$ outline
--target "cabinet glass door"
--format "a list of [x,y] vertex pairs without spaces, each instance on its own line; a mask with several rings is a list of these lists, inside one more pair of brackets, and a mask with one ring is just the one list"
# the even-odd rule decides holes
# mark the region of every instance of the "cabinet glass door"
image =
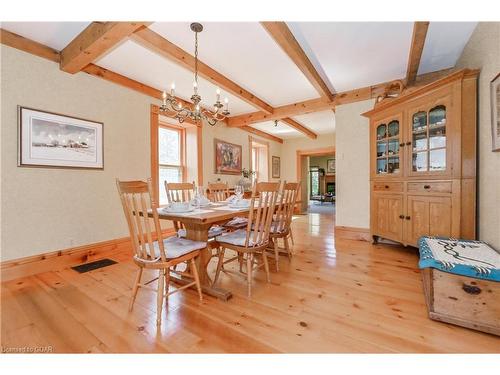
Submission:
[[393,120],[388,122],[377,125],[376,130],[376,174],[379,175],[395,174],[400,173],[400,124],[398,120]]
[[411,127],[412,133],[412,173],[427,172],[438,172],[446,170],[446,108],[443,104],[430,109],[429,111],[420,111],[413,114]]

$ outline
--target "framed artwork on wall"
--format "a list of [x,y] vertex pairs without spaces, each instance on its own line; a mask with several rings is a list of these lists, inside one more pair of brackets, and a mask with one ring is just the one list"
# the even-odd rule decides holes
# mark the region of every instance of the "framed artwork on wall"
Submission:
[[492,151],[500,152],[500,72],[491,82],[491,103],[492,139]]
[[272,178],[280,178],[280,157],[276,156],[272,156]]
[[215,173],[220,174],[226,174],[237,175],[241,174],[242,166],[242,146],[224,141],[219,139],[214,139],[215,152]]
[[331,174],[335,173],[335,160],[334,158],[332,159],[327,159],[327,169],[326,173]]
[[99,169],[104,169],[103,123],[78,118],[60,114],[18,106],[18,166],[29,167],[64,168]]

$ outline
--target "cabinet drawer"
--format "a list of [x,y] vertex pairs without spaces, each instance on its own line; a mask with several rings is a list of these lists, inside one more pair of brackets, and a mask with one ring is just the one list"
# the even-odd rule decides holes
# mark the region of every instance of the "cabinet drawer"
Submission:
[[417,192],[436,193],[452,193],[452,181],[444,181],[439,182],[429,181],[427,182],[408,182],[408,191],[413,193]]
[[403,183],[401,182],[374,182],[373,185],[373,191],[378,192],[384,192],[382,191],[391,192],[402,192],[403,190]]

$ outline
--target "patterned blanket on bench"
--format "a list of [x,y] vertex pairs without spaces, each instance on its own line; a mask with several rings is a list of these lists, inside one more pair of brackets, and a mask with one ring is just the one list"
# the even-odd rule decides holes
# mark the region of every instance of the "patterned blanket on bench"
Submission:
[[419,268],[434,268],[446,272],[476,278],[489,280],[500,281],[500,253],[483,241],[466,240],[438,237],[425,237],[420,237],[419,244],[420,259],[419,264]]

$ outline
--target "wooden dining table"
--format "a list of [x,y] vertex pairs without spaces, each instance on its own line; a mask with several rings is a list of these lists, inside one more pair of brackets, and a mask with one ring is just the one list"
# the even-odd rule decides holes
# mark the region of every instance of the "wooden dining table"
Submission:
[[[187,213],[176,213],[167,211],[165,206],[158,209],[159,218],[165,220],[169,220],[182,223],[186,231],[186,238],[190,240],[208,242],[208,232],[211,226],[218,224],[220,225],[226,223],[235,217],[247,217],[250,211],[250,207],[234,209],[229,207],[226,203],[212,203],[207,207],[203,207]],[[212,286],[212,280],[208,273],[208,268],[212,255],[211,249],[207,246],[207,248],[201,251],[201,255],[197,261],[198,271],[203,292],[209,295],[214,296],[222,300],[229,300],[232,296],[231,291]],[[193,281],[177,275],[172,274],[171,280],[180,284],[185,284]]]

